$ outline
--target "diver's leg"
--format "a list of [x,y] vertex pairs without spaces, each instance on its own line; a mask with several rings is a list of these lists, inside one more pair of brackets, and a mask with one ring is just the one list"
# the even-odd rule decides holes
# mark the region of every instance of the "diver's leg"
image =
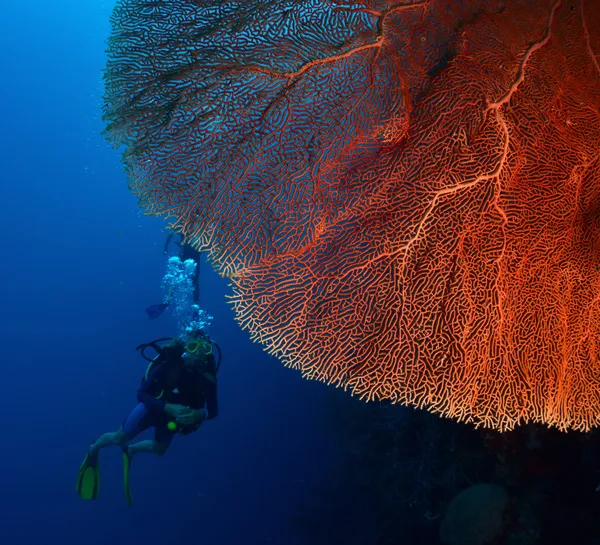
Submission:
[[120,446],[126,443],[128,439],[122,427],[118,431],[114,432],[109,432],[102,435],[89,447],[89,454],[95,454],[99,450],[106,447],[111,446]]
[[160,421],[155,423],[155,436],[153,440],[142,441],[128,446],[127,452],[131,458],[136,454],[141,453],[148,453],[160,456],[166,453],[176,432],[169,431],[165,422]]
[[109,433],[104,434],[93,443],[89,449],[90,453],[95,454],[99,449],[110,446],[122,446],[149,427],[149,413],[144,404],[140,403],[134,408],[121,427],[117,432]]
[[199,282],[200,280],[200,260],[201,258],[200,253],[191,246],[186,244],[182,246],[181,256],[180,260],[184,261],[188,259],[192,259],[196,264],[194,275],[192,279],[193,285],[193,303],[199,306],[200,288]]
[[145,440],[129,445],[127,451],[130,457],[140,453],[148,453],[161,456],[167,451],[169,445],[162,444],[154,440]]

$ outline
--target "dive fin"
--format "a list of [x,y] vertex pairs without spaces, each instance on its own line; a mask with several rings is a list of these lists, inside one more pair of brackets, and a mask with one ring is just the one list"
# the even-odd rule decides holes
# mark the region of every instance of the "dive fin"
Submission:
[[98,453],[92,454],[88,452],[79,470],[79,472],[76,486],[76,490],[80,497],[86,500],[95,500],[98,498],[100,483],[100,473]]
[[159,304],[155,304],[148,307],[145,310],[146,313],[151,320],[158,318],[168,307],[170,303],[161,303]]
[[132,498],[130,488],[130,483],[129,481],[131,461],[132,457],[128,454],[128,447],[124,447],[122,450],[123,454],[123,460],[124,482],[124,491],[127,503],[129,507],[132,507]]

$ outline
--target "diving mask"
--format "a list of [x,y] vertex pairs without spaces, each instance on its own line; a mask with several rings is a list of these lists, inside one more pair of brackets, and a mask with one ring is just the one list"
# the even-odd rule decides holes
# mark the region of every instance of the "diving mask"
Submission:
[[210,355],[213,350],[212,343],[201,340],[191,340],[186,342],[185,347],[185,351],[191,356],[199,355],[202,354],[206,356]]

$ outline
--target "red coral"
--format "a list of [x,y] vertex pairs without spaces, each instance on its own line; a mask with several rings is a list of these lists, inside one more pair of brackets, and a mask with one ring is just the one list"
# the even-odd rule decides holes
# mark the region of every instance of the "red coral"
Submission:
[[145,210],[173,218],[177,227],[211,253],[220,270],[233,274],[237,317],[268,350],[309,377],[338,384],[367,399],[385,399],[422,406],[451,417],[505,430],[529,419],[565,428],[587,429],[600,423],[600,0],[429,1],[395,3],[293,2],[215,2],[170,2],[149,10],[142,25],[138,2],[122,3],[116,12],[108,74],[107,128],[116,143],[127,145],[125,160]]

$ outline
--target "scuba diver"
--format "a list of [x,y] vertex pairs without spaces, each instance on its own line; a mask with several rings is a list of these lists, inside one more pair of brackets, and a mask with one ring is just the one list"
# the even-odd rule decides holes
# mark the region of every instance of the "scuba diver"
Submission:
[[[129,485],[129,473],[132,458],[138,453],[165,454],[174,436],[178,434],[184,435],[198,430],[204,421],[214,419],[218,413],[217,384],[216,374],[220,365],[221,354],[219,346],[201,329],[196,329],[185,338],[164,338],[137,346],[143,358],[150,362],[137,394],[138,403],[118,431],[103,434],[89,447],[86,457],[80,468],[76,488],[82,499],[97,500],[100,485],[99,450],[111,446],[121,446],[123,454],[125,494],[128,504],[133,505]],[[129,442],[145,430],[151,427],[155,428],[154,439],[129,444]],[[145,352],[151,348],[158,354],[153,358],[149,357]],[[166,345],[160,344],[168,341]]]
[[[174,243],[180,248],[179,255],[180,261],[183,263],[191,259],[196,265],[191,280],[193,288],[193,304],[198,305],[200,296],[199,289],[200,261],[200,253],[190,245],[184,243],[182,236],[180,241],[175,240]],[[161,316],[166,309],[170,306],[171,302],[177,288],[177,283],[175,282],[170,285],[167,295],[162,303],[153,304],[146,308],[145,311],[149,318],[153,320]],[[175,234],[170,233],[166,240],[163,251],[165,255],[169,255],[169,246]]]

